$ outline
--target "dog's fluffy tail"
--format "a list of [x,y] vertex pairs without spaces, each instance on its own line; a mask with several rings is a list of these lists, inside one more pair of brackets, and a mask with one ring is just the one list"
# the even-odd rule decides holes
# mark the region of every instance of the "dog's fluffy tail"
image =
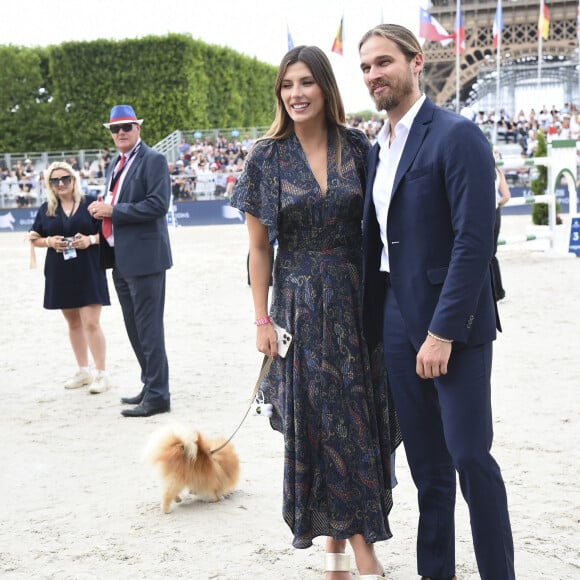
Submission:
[[153,465],[156,465],[164,471],[174,472],[178,469],[182,469],[184,464],[195,462],[198,452],[198,443],[199,433],[195,430],[187,428],[181,425],[172,425],[163,427],[152,433],[143,451],[143,460]]

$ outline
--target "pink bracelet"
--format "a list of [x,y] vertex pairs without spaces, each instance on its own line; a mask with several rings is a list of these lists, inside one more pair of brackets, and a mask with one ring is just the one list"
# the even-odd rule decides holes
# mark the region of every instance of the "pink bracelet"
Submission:
[[271,323],[271,318],[268,316],[261,318],[255,320],[254,324],[257,326],[261,326],[266,325]]

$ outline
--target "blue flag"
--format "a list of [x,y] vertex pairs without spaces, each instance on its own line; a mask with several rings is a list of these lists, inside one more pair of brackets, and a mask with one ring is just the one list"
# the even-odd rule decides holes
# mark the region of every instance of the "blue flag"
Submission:
[[295,47],[294,46],[294,45],[291,33],[290,34],[289,26],[287,26],[287,36],[288,50],[290,50]]

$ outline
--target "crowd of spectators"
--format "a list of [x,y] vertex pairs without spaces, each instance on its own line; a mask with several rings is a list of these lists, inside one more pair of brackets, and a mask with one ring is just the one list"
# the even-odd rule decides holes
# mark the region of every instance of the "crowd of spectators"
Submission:
[[[565,103],[561,108],[554,105],[549,109],[545,105],[537,112],[533,108],[526,114],[522,109],[516,114],[511,114],[501,108],[497,114],[495,110],[484,111],[465,105],[461,110],[461,114],[470,119],[480,127],[490,142],[495,142],[499,144],[516,144],[520,146],[522,155],[531,157],[537,145],[537,134],[541,129],[548,139],[570,139],[578,141],[580,134],[580,110],[573,104]],[[373,144],[384,121],[382,117],[376,114],[367,119],[351,116],[348,120],[348,125],[362,130]],[[580,157],[580,142],[577,148]]]
[[[537,111],[532,108],[527,114],[522,110],[513,115],[501,108],[497,114],[494,109],[487,112],[466,107],[461,110],[461,114],[474,121],[481,129],[489,140],[497,146],[510,146],[519,148],[520,155],[524,158],[533,157],[538,144],[538,136],[541,131],[548,142],[555,140],[572,140],[576,142],[576,173],[580,175],[580,110],[573,104],[565,103],[561,108],[554,105],[550,108],[544,105]],[[522,168],[518,170],[509,170],[504,173],[510,185],[528,185],[533,171],[529,168]]]
[[184,138],[179,146],[179,159],[174,163],[169,161],[169,170],[172,178],[173,196],[175,200],[188,200],[229,198],[237,177],[242,170],[244,162],[252,146],[253,142],[247,134],[240,140],[236,138],[228,140],[219,135],[214,143],[209,139],[196,139],[191,144]]
[[353,128],[357,128],[365,133],[369,139],[371,143],[375,143],[378,134],[382,126],[383,126],[385,117],[378,114],[372,114],[368,119],[363,117],[351,116],[347,117],[347,125]]
[[[179,156],[176,162],[168,162],[172,182],[173,200],[188,200],[228,198],[241,171],[246,157],[253,144],[253,140],[246,134],[241,138],[226,139],[220,136],[214,141],[207,139],[196,139],[190,144],[184,138],[179,146]],[[35,166],[30,159],[15,161],[12,168],[0,168],[0,207],[15,206],[21,208],[38,206],[44,199],[43,168],[38,169],[39,162]],[[81,164],[75,156],[66,160],[80,174],[82,191],[87,195],[95,197],[103,190],[107,167],[113,157],[108,147],[103,147],[94,159]]]
[[[463,107],[461,114],[475,122],[487,136],[490,141],[506,144],[516,144],[520,146],[522,155],[526,157],[532,157],[537,144],[538,131],[542,131],[548,140],[557,139],[571,139],[577,141],[580,136],[580,112],[574,104],[565,103],[561,108],[553,105],[550,109],[544,104],[538,112],[533,108],[526,114],[522,109],[516,114],[510,114],[502,108],[498,112],[491,110],[487,112],[469,107]],[[578,155],[580,151],[577,145]]]
[[36,205],[38,197],[38,173],[36,172],[31,159],[17,160],[11,168],[0,168],[0,185],[2,189],[10,193],[11,197],[16,201],[18,207],[28,207]]
[[[28,159],[15,160],[11,168],[0,164],[0,207],[11,207],[15,206],[19,208],[37,207],[46,199],[43,174],[44,168],[43,162],[37,160],[35,164],[34,160]],[[108,149],[104,146],[92,162],[84,161],[82,168],[76,157],[72,156],[67,161],[79,174],[81,178],[81,188],[86,195],[95,194],[103,188],[106,168],[112,157]]]
[[[577,174],[580,175],[580,110],[573,104],[565,103],[561,108],[554,105],[550,108],[544,105],[537,112],[533,108],[526,114],[522,109],[516,114],[510,114],[502,108],[497,114],[495,110],[486,111],[467,106],[462,107],[460,113],[478,125],[491,143],[500,147],[509,145],[514,146],[522,157],[527,158],[533,156],[538,143],[538,133],[542,131],[548,142],[557,139],[576,140],[577,166]],[[357,127],[365,132],[371,142],[375,141],[384,121],[376,114],[367,119],[354,117],[348,119],[349,126]],[[506,177],[511,185],[529,185],[531,174],[529,167],[523,169],[506,171]]]
[[[191,144],[184,138],[178,147],[178,161],[168,163],[171,176],[174,200],[228,199],[254,142],[248,135],[227,139],[220,135],[215,140],[195,138]],[[576,141],[577,158],[580,166],[580,110],[574,105],[566,103],[561,107],[541,107],[537,113],[533,108],[526,114],[522,109],[516,114],[509,114],[504,109],[485,111],[466,106],[460,112],[479,126],[492,143],[518,145],[523,157],[531,157],[537,145],[537,136],[540,129],[549,139],[571,139]],[[11,168],[0,168],[0,180],[1,206],[7,206],[7,199],[18,207],[35,207],[43,200],[43,184],[42,170],[37,171],[31,159],[16,160]],[[76,157],[72,157],[67,161],[80,173],[84,194],[96,196],[104,186],[104,175],[113,156],[107,147],[103,147],[95,158],[80,165]],[[373,144],[384,122],[384,117],[376,113],[367,118],[351,116],[347,119],[347,125],[361,129]]]

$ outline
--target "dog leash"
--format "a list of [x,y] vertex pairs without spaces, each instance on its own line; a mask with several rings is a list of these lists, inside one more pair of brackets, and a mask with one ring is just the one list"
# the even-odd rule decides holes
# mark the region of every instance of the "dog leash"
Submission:
[[230,442],[241,427],[249,412],[255,400],[262,381],[269,369],[274,358],[270,356],[264,356],[264,357],[259,375],[251,396],[249,404],[247,409],[239,424],[229,438],[222,444],[218,447],[210,451],[210,454],[214,454],[224,448]]

